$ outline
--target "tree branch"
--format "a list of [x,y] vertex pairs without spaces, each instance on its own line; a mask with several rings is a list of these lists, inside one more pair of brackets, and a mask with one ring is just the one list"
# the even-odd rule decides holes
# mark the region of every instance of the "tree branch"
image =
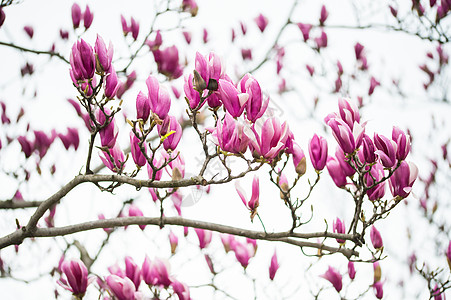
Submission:
[[[253,239],[272,241],[278,241],[298,246],[318,249],[332,253],[338,252],[349,258],[354,255],[358,257],[359,253],[353,250],[341,247],[339,248],[324,245],[320,243],[300,241],[295,238],[301,238],[305,239],[321,237],[332,237],[351,240],[354,236],[347,234],[341,234],[325,232],[307,233],[292,233],[288,231],[284,232],[270,233],[250,230],[219,224],[201,221],[187,219],[180,217],[163,217],[163,221],[165,225],[172,225],[198,228],[245,237]],[[32,237],[55,237],[95,229],[119,227],[134,225],[152,225],[159,226],[161,221],[161,217],[120,217],[122,218],[105,219],[86,222],[62,227],[42,228],[37,228],[32,232],[24,231],[20,229],[9,235],[0,239],[0,249],[14,244],[20,244],[24,239]]]
[[69,62],[65,57],[60,54],[56,52],[48,51],[44,51],[31,49],[15,45],[16,44],[8,43],[0,41],[0,45],[11,47],[19,50],[24,52],[28,52],[38,54],[44,54],[49,55],[52,57],[56,57],[62,60],[68,64],[69,64]]

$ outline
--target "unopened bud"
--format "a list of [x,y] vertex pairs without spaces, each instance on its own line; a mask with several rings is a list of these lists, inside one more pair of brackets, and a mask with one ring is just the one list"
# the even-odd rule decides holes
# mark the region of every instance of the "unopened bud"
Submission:
[[195,69],[193,72],[194,73],[193,82],[193,86],[196,91],[201,92],[207,88],[206,82],[205,81],[201,76]]

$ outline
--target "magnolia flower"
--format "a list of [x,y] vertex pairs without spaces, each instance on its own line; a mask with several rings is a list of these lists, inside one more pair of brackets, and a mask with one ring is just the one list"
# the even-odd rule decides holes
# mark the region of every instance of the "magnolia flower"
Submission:
[[257,208],[259,205],[259,178],[255,175],[253,180],[252,187],[252,195],[249,201],[247,201],[244,191],[243,192],[237,181],[235,186],[238,194],[246,207],[250,210],[251,214],[251,221],[253,221],[253,219],[257,213]]

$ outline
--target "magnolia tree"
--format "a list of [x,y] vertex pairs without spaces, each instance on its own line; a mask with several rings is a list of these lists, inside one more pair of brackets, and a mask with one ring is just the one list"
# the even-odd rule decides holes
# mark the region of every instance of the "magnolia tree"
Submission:
[[[451,1],[343,2],[292,1],[282,4],[231,3],[229,8],[218,2],[170,1],[131,4],[126,9],[117,3],[32,3],[1,0],[0,42],[2,54],[1,145],[2,214],[0,268],[2,292],[11,297],[95,299],[295,299],[302,297],[320,299],[400,298],[443,299],[451,285],[451,263],[449,183],[451,162],[447,153],[450,131],[449,116],[448,48]],[[53,8],[37,16],[32,11],[47,5]],[[238,5],[245,11],[234,18]],[[24,13],[37,18],[22,18]]]

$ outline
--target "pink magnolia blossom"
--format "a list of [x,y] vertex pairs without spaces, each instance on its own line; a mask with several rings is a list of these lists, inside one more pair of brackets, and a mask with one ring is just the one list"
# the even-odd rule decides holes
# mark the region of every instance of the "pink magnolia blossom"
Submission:
[[328,116],[326,120],[327,125],[332,128],[332,132],[337,142],[343,151],[348,154],[352,154],[361,144],[363,139],[364,129],[359,123],[354,123],[352,131],[348,124],[340,118],[336,117],[332,117]]
[[175,254],[176,249],[178,245],[178,238],[171,230],[169,234],[169,238],[171,249],[171,253],[174,254]]
[[219,81],[219,89],[220,97],[223,103],[225,108],[228,113],[235,118],[240,117],[246,107],[247,102],[249,99],[249,94],[241,92],[230,82],[221,78]]
[[86,267],[82,261],[77,259],[78,260],[64,261],[61,265],[62,277],[58,280],[58,284],[67,290],[72,291],[73,295],[79,297],[83,297],[86,291],[88,284],[88,271]]
[[360,123],[360,116],[358,108],[356,107],[354,103],[348,100],[349,99],[340,98],[338,101],[339,110],[339,114],[342,120],[348,125],[351,130],[353,130],[354,124],[355,122]]
[[395,126],[393,127],[392,136],[392,140],[395,141],[397,146],[396,157],[399,160],[404,160],[407,156],[409,152],[411,147],[410,140],[410,136],[405,134],[401,129]]
[[279,264],[277,259],[277,255],[276,251],[275,251],[271,259],[271,261],[269,269],[269,274],[270,280],[274,280],[274,278],[279,267]]
[[190,297],[189,287],[184,283],[182,283],[176,280],[173,280],[171,284],[172,288],[179,298],[179,300],[188,300],[192,299]]
[[73,28],[75,29],[79,27],[81,21],[82,15],[80,6],[76,3],[75,2],[72,6],[71,11],[72,20],[73,24]]
[[320,16],[319,22],[320,24],[320,26],[324,26],[324,24],[326,20],[328,17],[328,12],[325,6],[326,5],[322,5]]
[[355,277],[356,273],[355,269],[354,262],[350,261],[348,263],[348,274],[351,280],[353,280]]
[[389,179],[389,186],[393,197],[398,197],[404,198],[408,196],[417,177],[418,173],[418,169],[414,163],[402,161],[399,167],[393,174]]
[[98,123],[102,126],[107,122],[107,116],[109,116],[110,122],[104,127],[99,131],[101,142],[102,147],[112,148],[116,143],[117,138],[118,134],[118,129],[113,116],[111,116],[111,112],[108,108],[104,108],[104,112],[100,109],[96,110],[95,115]]
[[242,78],[238,84],[238,89],[241,93],[245,93],[249,95],[246,107],[246,117],[249,121],[254,122],[262,116],[265,112],[267,108],[269,101],[269,97],[264,101],[262,93],[259,83],[253,76],[248,73]]
[[342,277],[338,271],[334,268],[329,266],[328,270],[322,275],[320,276],[323,278],[327,280],[332,283],[337,292],[340,292],[342,288]]
[[163,120],[167,117],[171,104],[171,100],[168,92],[165,87],[161,86],[156,78],[152,76],[149,76],[146,81],[146,83],[148,90],[149,105],[152,112],[154,112],[161,119],[159,120]]
[[160,73],[170,78],[175,79],[179,78],[183,74],[183,70],[179,62],[179,55],[177,47],[175,46],[168,47],[162,50],[158,49],[153,50],[154,59],[157,64],[158,69],[159,73]]
[[[132,217],[140,217],[144,216],[142,211],[135,205],[131,204],[129,208],[129,216]],[[146,225],[142,224],[144,225],[139,225],[140,229],[143,230],[145,229]]]
[[162,125],[158,125],[158,131],[161,138],[171,132],[173,132],[173,133],[166,137],[163,142],[163,146],[166,151],[170,151],[170,152],[175,150],[181,138],[182,134],[182,128],[180,124],[174,116],[167,116],[164,120]]
[[96,68],[97,72],[101,73],[106,72],[110,72],[112,59],[113,57],[114,49],[112,44],[110,40],[109,47],[107,48],[106,46],[103,39],[100,35],[97,35],[97,37],[94,49],[96,56]]
[[212,233],[211,231],[198,228],[195,228],[195,231],[198,237],[199,241],[199,245],[200,249],[204,249],[205,248],[210,244],[212,237]]
[[125,259],[125,274],[133,283],[135,287],[136,291],[138,290],[141,282],[141,271],[139,267],[130,256],[126,256]]
[[75,80],[75,81],[84,80],[84,79],[88,80],[93,78],[95,69],[95,58],[93,50],[91,46],[82,39],[79,40],[73,45],[70,57],[71,72]]
[[299,145],[295,142],[293,140],[292,145],[292,150],[288,149],[287,152],[288,153],[292,154],[293,163],[295,168],[296,173],[300,176],[304,175],[306,171],[306,160],[305,155],[303,151]]
[[370,234],[371,241],[372,243],[374,248],[377,249],[382,249],[383,247],[383,242],[379,231],[378,231],[374,225],[371,227]]
[[254,19],[258,27],[262,33],[263,33],[265,29],[268,24],[268,18],[263,15],[264,14],[260,14]]
[[[371,186],[375,183],[374,180],[379,181],[385,176],[385,172],[383,167],[380,163],[376,163],[376,164],[372,166],[370,171],[371,172],[365,173],[364,177],[365,183],[367,187]],[[386,183],[385,181],[378,184],[372,188],[367,190],[366,194],[367,193],[369,200],[373,200],[372,201],[380,199],[385,195],[385,187]]]
[[89,6],[87,5],[83,14],[83,22],[85,29],[85,30],[89,29],[93,21],[93,14],[90,10]]
[[382,165],[387,168],[391,168],[395,166],[397,162],[396,156],[397,150],[397,146],[396,142],[393,141],[382,135],[376,134],[375,132],[374,137],[374,144],[377,149],[379,149],[375,151],[375,153],[379,158]]
[[377,299],[382,299],[383,297],[383,282],[381,281],[379,281],[373,284],[373,290]]
[[249,143],[249,139],[244,133],[243,129],[244,125],[238,121],[235,121],[231,115],[227,111],[226,113],[223,122],[220,120],[217,121],[217,125],[212,134],[213,142],[222,149],[221,150],[237,154],[246,152]]
[[[336,219],[333,223],[333,232],[336,233],[345,234],[346,232],[345,226],[343,222],[338,218],[336,218]],[[344,244],[346,241],[342,239],[336,239],[336,241],[340,244]]]
[[233,242],[233,250],[235,254],[235,256],[238,261],[242,266],[242,267],[246,269],[249,263],[250,258],[252,258],[255,254],[255,250],[251,245],[247,244],[243,244],[237,241],[236,240],[234,244]]
[[118,143],[117,143],[113,146],[114,147],[109,149],[109,155],[107,151],[102,151],[103,156],[101,156],[99,152],[99,154],[100,158],[106,167],[107,167],[112,171],[118,173],[122,171],[125,166],[125,156]]
[[122,278],[116,275],[109,275],[106,279],[106,281],[108,288],[112,293],[118,300],[126,300],[135,299],[135,287],[132,281],[127,277]]
[[312,25],[311,24],[297,23],[298,27],[301,31],[303,35],[304,41],[306,42],[309,38],[309,34],[312,27]]
[[249,201],[247,201],[246,197],[244,192],[239,185],[237,181],[235,187],[238,194],[241,199],[246,207],[250,210],[251,214],[251,221],[253,221],[253,219],[257,213],[257,209],[259,205],[259,178],[255,175],[253,180],[252,187],[252,195]]
[[336,186],[341,188],[345,186],[347,182],[346,177],[339,162],[338,161],[335,157],[328,157],[327,163],[326,164],[329,174],[333,180],[336,185]]
[[363,45],[357,42],[354,47],[355,54],[356,60],[360,60],[362,58],[364,47]]
[[23,28],[26,33],[29,37],[30,39],[33,38],[34,32],[34,31],[33,27],[29,26],[24,26],[24,28]]
[[289,137],[289,129],[287,123],[280,124],[279,120],[275,118],[270,118],[265,121],[259,120],[250,127],[244,127],[244,133],[249,137],[249,146],[251,151],[255,157],[262,157],[269,160],[273,160],[278,155],[281,150],[285,149],[287,141]]
[[142,277],[146,284],[167,287],[171,286],[172,281],[169,275],[169,264],[168,262],[157,257],[151,262],[149,258],[146,255],[142,268]]

